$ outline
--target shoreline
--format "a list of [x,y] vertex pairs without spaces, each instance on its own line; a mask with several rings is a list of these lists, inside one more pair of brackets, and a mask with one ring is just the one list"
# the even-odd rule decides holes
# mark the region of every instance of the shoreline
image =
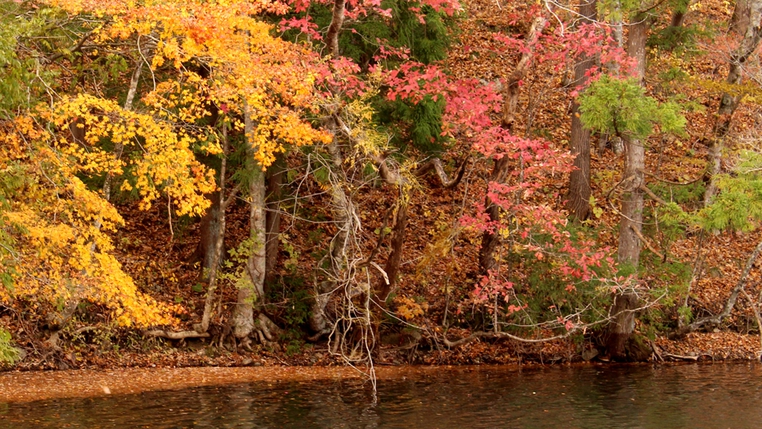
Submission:
[[[30,362],[0,371],[0,403],[13,403],[43,400],[137,394],[150,391],[173,390],[251,382],[301,382],[367,379],[367,374],[328,354],[326,350],[315,347],[297,356],[289,356],[264,350],[244,354],[229,352],[212,358],[199,353],[205,350],[171,348],[147,353],[123,353],[119,357],[105,356],[102,362],[95,356],[81,356],[75,367],[49,368]],[[649,343],[654,351],[650,359],[640,362],[625,363],[604,361],[597,358],[585,361],[578,355],[565,354],[566,359],[554,359],[570,351],[571,343],[547,343],[535,350],[519,349],[517,344],[476,342],[470,347],[444,351],[433,350],[418,352],[419,361],[406,362],[388,349],[381,351],[387,359],[375,361],[373,368],[379,381],[411,376],[424,377],[432,371],[452,370],[475,371],[498,369],[502,371],[517,371],[585,366],[654,365],[759,363],[759,335],[718,332],[714,333],[693,333],[677,341],[661,337]]]
[[[132,395],[146,392],[179,390],[246,383],[266,383],[270,384],[353,380],[362,381],[367,377],[356,369],[346,366],[263,366],[259,367],[221,367],[151,368],[89,369],[35,371],[12,371],[0,372],[0,404],[25,403],[44,400],[94,398],[112,395]],[[576,367],[602,367],[657,365],[722,364],[743,364],[749,361],[727,360],[725,361],[689,363],[683,362],[645,362],[623,363],[585,362],[543,365],[535,363],[516,364],[450,365],[414,365],[384,366],[375,368],[378,381],[423,378],[441,371],[466,372],[493,371],[515,372]]]

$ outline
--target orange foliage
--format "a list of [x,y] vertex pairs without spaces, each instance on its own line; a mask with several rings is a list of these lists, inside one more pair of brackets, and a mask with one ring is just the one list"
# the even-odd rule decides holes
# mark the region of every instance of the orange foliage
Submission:
[[[4,173],[3,194],[10,196],[0,211],[0,223],[6,234],[0,242],[8,251],[3,261],[5,288],[0,288],[0,302],[7,303],[17,298],[57,305],[73,300],[87,300],[108,307],[119,326],[171,324],[170,308],[141,293],[110,252],[113,246],[106,232],[124,223],[118,212],[86,178],[125,175],[122,191],[137,190],[145,210],[159,197],[168,198],[178,214],[202,214],[210,202],[203,196],[216,188],[213,172],[196,160],[193,147],[211,155],[220,153],[216,125],[204,123],[211,102],[220,107],[223,116],[235,129],[244,130],[240,119],[245,105],[255,126],[249,141],[255,142],[255,159],[263,170],[288,146],[327,140],[327,135],[303,120],[303,112],[313,108],[316,54],[270,35],[271,27],[255,18],[259,13],[284,11],[284,5],[267,1],[191,1],[48,0],[46,4],[63,9],[71,15],[88,15],[94,42],[104,46],[128,46],[125,56],[150,61],[150,86],[134,110],[126,110],[113,98],[106,98],[100,90],[78,87],[78,93],[56,97],[50,104],[0,123],[0,170]],[[140,44],[147,38],[155,43],[155,51],[147,58]],[[210,71],[204,78],[189,65],[201,64]],[[80,128],[85,136],[81,141],[71,138],[70,129]],[[122,147],[129,156],[121,156]]]

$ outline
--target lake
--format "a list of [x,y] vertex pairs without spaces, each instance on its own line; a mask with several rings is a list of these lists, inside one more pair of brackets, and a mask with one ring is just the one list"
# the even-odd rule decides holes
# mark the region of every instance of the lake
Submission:
[[[650,365],[594,365],[543,367],[515,367],[379,368],[378,390],[375,399],[369,384],[345,368],[263,368],[160,370],[131,370],[103,373],[74,372],[0,374],[0,389],[18,389],[0,396],[0,427],[7,428],[400,428],[757,428],[762,424],[762,365],[753,363],[736,364]],[[143,377],[147,383],[165,378],[162,384],[138,387],[139,393],[127,393],[126,383]],[[20,393],[37,389],[42,401]],[[182,389],[152,390],[173,385],[173,376]],[[88,381],[98,396],[86,392]]]

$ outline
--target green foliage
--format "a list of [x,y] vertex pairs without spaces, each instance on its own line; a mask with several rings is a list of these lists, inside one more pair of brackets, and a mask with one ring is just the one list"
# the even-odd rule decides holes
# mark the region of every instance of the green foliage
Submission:
[[[662,233],[666,242],[670,243],[678,238],[683,236],[688,225],[692,224],[694,221],[693,217],[686,213],[676,202],[672,202],[666,205],[658,205],[657,212],[659,229]],[[663,243],[664,247],[666,247],[666,243]]]
[[762,219],[762,158],[762,154],[754,151],[743,151],[734,174],[722,174],[715,176],[717,187],[719,192],[711,204],[699,212],[698,216],[700,225],[705,229],[710,231],[727,229],[744,232],[750,231],[756,228]]
[[682,25],[677,27],[669,25],[651,35],[647,43],[649,47],[661,50],[671,51],[681,53],[695,53],[697,46],[697,40],[702,37],[708,36],[708,33],[696,25]]
[[668,201],[672,201],[678,204],[690,204],[702,201],[705,190],[705,186],[703,182],[699,181],[694,182],[686,185],[673,185],[662,183],[649,184],[649,188],[656,194]]
[[632,275],[636,273],[637,271],[637,267],[629,263],[619,263],[617,272],[617,276],[620,277],[627,277]]
[[[226,280],[234,284],[239,289],[247,288],[251,289],[255,288],[247,271],[247,263],[248,259],[253,253],[258,246],[262,245],[256,241],[256,237],[252,236],[244,240],[235,248],[228,250],[229,257],[222,264],[223,269],[219,274],[220,280]],[[252,294],[253,299],[256,298],[256,294]]]
[[13,347],[11,335],[6,329],[0,327],[0,364],[8,365],[12,365],[16,363],[21,357],[21,353],[19,349],[14,346]]
[[641,7],[643,3],[641,0],[599,0],[597,3],[599,17],[609,21],[622,21],[632,13],[638,11]]
[[391,7],[396,20],[393,26],[395,43],[410,48],[413,58],[426,64],[445,59],[450,42],[449,30],[451,29],[453,21],[429,6],[424,6],[420,9],[424,17],[424,24],[418,18],[418,14],[410,9],[421,5],[405,0],[388,0],[382,3],[382,7]]
[[[405,150],[407,140],[417,149],[429,155],[443,151],[446,142],[442,136],[442,116],[444,112],[444,101],[441,97],[435,101],[428,95],[416,104],[411,104],[401,101],[388,102],[387,100],[379,99],[375,106],[378,111],[378,119],[382,126],[388,127],[394,136],[392,143]],[[403,123],[407,129],[407,136],[401,136],[396,130]]]
[[[355,62],[364,70],[379,62],[387,69],[396,68],[403,60],[399,55],[382,56],[383,51],[407,51],[411,60],[429,64],[445,59],[451,42],[451,34],[456,20],[427,6],[422,6],[418,1],[400,0],[385,0],[380,3],[382,8],[391,10],[392,18],[371,15],[356,21],[346,22],[339,39],[341,53]],[[435,101],[430,96],[415,104],[398,101],[388,101],[381,93],[373,102],[373,107],[378,113],[376,120],[381,127],[388,128],[395,137],[393,143],[404,149],[408,142],[425,153],[442,152],[444,142],[441,136],[444,100]],[[331,20],[331,10],[328,6],[313,5],[309,13],[320,30],[327,28]],[[283,34],[286,39],[294,40],[300,36],[295,29]],[[404,132],[399,132],[402,123]]]
[[680,106],[671,102],[660,103],[656,100],[645,95],[645,90],[633,79],[623,80],[617,79],[604,75],[598,80],[592,83],[580,98],[581,119],[585,127],[594,131],[639,139],[644,139],[652,134],[654,125],[659,125],[662,132],[677,133],[682,133],[686,124],[686,119],[680,113]]
[[15,107],[23,103],[25,96],[25,90],[32,77],[33,64],[17,55],[16,51],[19,38],[30,33],[33,27],[31,22],[24,18],[21,6],[14,2],[2,1],[0,5],[0,62],[3,66],[0,71],[0,113],[4,116]]
[[282,232],[279,236],[283,249],[287,253],[288,257],[283,263],[284,268],[293,275],[299,267],[299,261],[300,253],[296,247],[289,239],[288,235]]

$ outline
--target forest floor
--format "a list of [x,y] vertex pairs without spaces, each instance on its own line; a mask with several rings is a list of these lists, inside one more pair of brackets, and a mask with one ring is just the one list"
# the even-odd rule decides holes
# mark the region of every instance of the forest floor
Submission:
[[[416,298],[426,314],[412,321],[426,333],[420,341],[410,341],[403,328],[386,335],[374,360],[376,365],[526,364],[545,364],[605,359],[596,353],[598,345],[588,338],[533,344],[508,340],[476,341],[448,350],[443,341],[445,333],[450,340],[466,337],[470,332],[463,329],[445,329],[443,319],[455,318],[452,303],[467,294],[478,251],[474,237],[462,232],[448,252],[436,256],[433,245],[452,231],[452,222],[484,197],[478,189],[487,166],[475,166],[456,192],[432,188],[417,193],[410,211],[410,223],[398,297]],[[85,323],[71,328],[60,343],[33,341],[46,335],[6,314],[2,321],[16,339],[30,338],[19,344],[29,355],[16,366],[16,370],[88,368],[223,366],[343,366],[344,360],[331,354],[325,342],[311,344],[296,334],[268,346],[254,345],[252,351],[213,346],[206,340],[174,341],[143,336],[139,331],[88,329]],[[198,220],[169,218],[160,206],[142,213],[133,204],[125,203],[119,208],[128,224],[113,235],[120,261],[142,289],[157,300],[184,308],[179,317],[190,327],[204,306],[205,293],[198,281],[199,269],[190,259],[198,243]],[[707,236],[689,231],[684,238],[672,239],[655,230],[653,246],[666,258],[684,262],[689,268],[701,264],[703,274],[691,283],[689,302],[696,316],[718,313],[739,278],[746,259],[756,244],[759,235],[726,233]],[[458,77],[471,77],[490,82],[505,76],[514,66],[518,56],[500,53],[492,34],[495,29],[521,29],[529,23],[516,21],[522,10],[505,11],[508,5],[500,0],[466,0],[467,17],[463,20],[447,66]],[[653,361],[759,360],[761,347],[750,305],[740,301],[727,326],[733,329],[691,333],[676,339],[668,338],[669,329],[653,332],[640,325],[636,328],[648,341]],[[684,91],[693,100],[708,100],[704,109],[689,113],[688,137],[663,141],[652,148],[646,162],[650,170],[671,181],[686,181],[701,175],[707,153],[701,139],[709,127],[710,112],[716,111],[718,97],[698,86],[667,88],[649,80],[651,92]],[[521,102],[526,113],[526,134],[539,133],[562,148],[568,140],[569,90],[559,82],[543,80],[556,73],[544,73],[541,66],[526,80]],[[592,221],[598,231],[598,240],[616,248],[618,214],[604,206],[607,192],[618,179],[622,158],[607,148],[592,153],[593,193],[602,210]],[[281,250],[281,260],[297,258],[300,264],[315,264],[307,255],[326,246],[330,231],[286,219],[282,227],[283,240],[292,250]],[[226,244],[230,248],[248,235],[246,207],[241,204],[230,209]],[[699,18],[725,22],[730,14],[724,1],[701,2]],[[725,71],[708,56],[692,59],[693,71],[707,78],[718,79]],[[757,113],[750,106],[742,106],[734,118],[739,136],[756,127]],[[373,189],[360,196],[357,204],[371,206],[389,197],[383,189]],[[753,297],[760,293],[759,268],[751,274],[748,290]],[[362,219],[368,235],[383,225],[380,219]],[[666,287],[671,279],[645,277],[652,288]],[[650,67],[656,71],[667,66],[667,59],[653,58]],[[455,146],[442,158],[459,159],[464,149]],[[233,287],[223,290],[223,301],[235,302]],[[292,272],[282,267],[281,274],[288,277]],[[558,189],[566,186],[559,177]]]

